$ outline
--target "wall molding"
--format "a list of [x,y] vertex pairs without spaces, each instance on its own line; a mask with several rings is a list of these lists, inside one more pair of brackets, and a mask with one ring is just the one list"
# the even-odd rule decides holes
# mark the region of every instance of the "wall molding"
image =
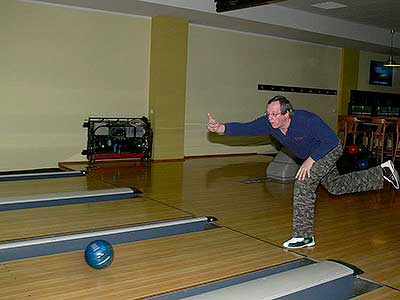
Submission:
[[261,91],[277,91],[281,92],[302,93],[317,94],[324,95],[337,95],[337,90],[326,89],[314,88],[305,87],[287,86],[276,85],[258,84],[258,90]]

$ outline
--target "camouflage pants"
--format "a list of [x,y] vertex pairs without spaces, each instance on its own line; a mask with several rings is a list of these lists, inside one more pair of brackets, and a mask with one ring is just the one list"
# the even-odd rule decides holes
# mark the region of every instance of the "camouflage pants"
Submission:
[[321,183],[331,194],[338,195],[350,193],[382,189],[384,182],[382,168],[379,166],[364,170],[340,175],[336,166],[336,163],[343,151],[342,146],[340,144],[332,150],[324,157],[316,161],[311,169],[311,176],[302,181],[296,180],[294,184],[293,201],[293,237],[308,237],[314,235],[314,213],[317,187]]

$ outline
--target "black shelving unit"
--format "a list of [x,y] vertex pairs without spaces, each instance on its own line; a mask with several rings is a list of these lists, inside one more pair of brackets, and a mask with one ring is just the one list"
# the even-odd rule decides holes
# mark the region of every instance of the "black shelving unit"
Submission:
[[356,115],[394,117],[400,117],[400,94],[386,93],[374,92],[366,91],[352,90],[348,109],[348,113],[351,115]]
[[87,129],[87,149],[83,150],[82,154],[87,156],[88,161],[92,164],[97,160],[116,159],[139,158],[150,161],[152,153],[152,144],[153,134],[149,120],[145,117],[137,118],[123,118],[101,117],[90,117],[83,123],[83,127]]

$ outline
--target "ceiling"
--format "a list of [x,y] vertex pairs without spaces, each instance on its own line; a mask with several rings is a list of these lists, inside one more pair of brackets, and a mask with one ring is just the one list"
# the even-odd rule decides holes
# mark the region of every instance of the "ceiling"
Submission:
[[327,0],[289,0],[238,10],[221,13],[216,13],[214,0],[144,0],[140,1],[130,0],[19,0],[16,1],[43,4],[58,5],[132,15],[149,16],[164,15],[187,19],[192,24],[196,24],[291,39],[337,47],[356,48],[362,50],[387,54],[390,52],[390,28],[398,31],[394,36],[393,51],[394,55],[400,55],[400,0],[334,0],[335,3],[347,5],[347,7],[327,10],[311,6]]
[[353,22],[384,28],[388,30],[393,29],[400,31],[400,0],[333,0],[332,2],[348,5],[344,8],[326,10],[312,6],[312,5],[328,1],[322,0],[286,0],[275,4],[277,5],[309,12],[335,18],[347,20]]

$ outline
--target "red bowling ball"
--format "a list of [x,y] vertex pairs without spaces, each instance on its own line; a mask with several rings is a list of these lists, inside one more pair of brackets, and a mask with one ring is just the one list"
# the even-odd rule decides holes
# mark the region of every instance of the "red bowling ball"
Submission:
[[357,154],[359,151],[359,146],[356,144],[352,144],[348,146],[347,151],[350,154]]

